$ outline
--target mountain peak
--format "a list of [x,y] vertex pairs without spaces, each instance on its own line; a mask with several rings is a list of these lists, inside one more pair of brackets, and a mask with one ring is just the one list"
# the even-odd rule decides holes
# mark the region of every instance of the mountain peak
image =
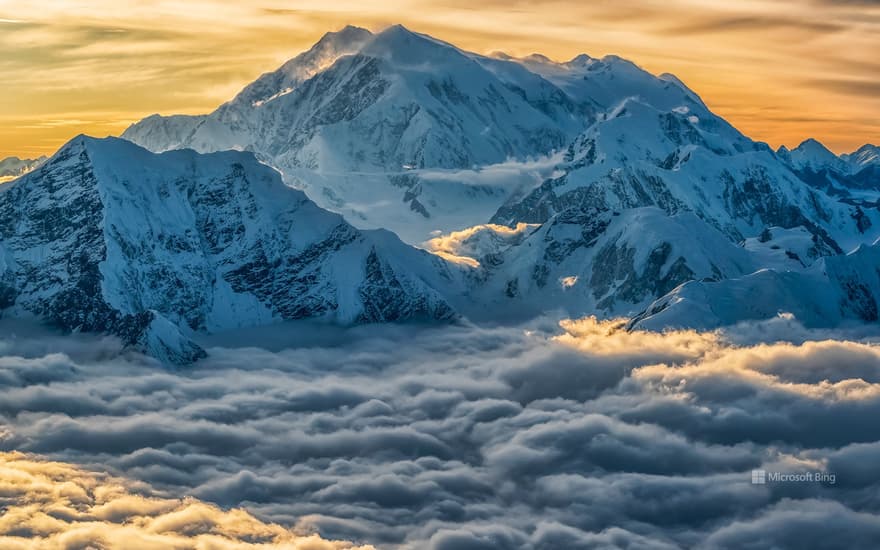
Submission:
[[337,48],[355,47],[361,44],[373,35],[369,30],[359,27],[351,25],[347,25],[338,31],[332,31],[325,33],[317,43],[311,49],[331,46]]
[[566,65],[572,66],[585,66],[590,64],[595,61],[592,57],[586,54],[582,53],[569,60]]
[[794,149],[790,150],[791,165],[797,169],[803,169],[808,168],[814,170],[831,169],[841,172],[845,171],[845,162],[831,151],[824,144],[813,138],[808,138],[801,143]]
[[432,62],[444,62],[452,59],[465,60],[465,55],[455,46],[427,35],[412,31],[400,24],[395,24],[374,35],[361,51],[366,55],[383,58],[406,65],[421,65]]
[[854,170],[858,170],[869,165],[880,165],[880,147],[872,144],[866,144],[851,153],[840,156],[852,166]]
[[803,149],[810,150],[818,150],[831,152],[821,142],[814,138],[810,137],[802,141],[795,150]]
[[429,36],[411,30],[401,24],[394,24],[375,34],[374,42],[382,42],[389,45],[404,46],[416,42],[426,42],[440,44],[442,42]]
[[375,35],[377,38],[381,38],[392,43],[400,43],[397,41],[410,41],[416,39],[429,39],[429,37],[413,31],[401,24],[394,24],[384,29]]

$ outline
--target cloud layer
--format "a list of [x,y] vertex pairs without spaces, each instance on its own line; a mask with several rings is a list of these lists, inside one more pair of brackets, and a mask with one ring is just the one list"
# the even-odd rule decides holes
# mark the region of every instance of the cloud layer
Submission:
[[144,494],[145,488],[120,479],[84,471],[68,464],[37,460],[19,453],[0,453],[0,505],[4,509],[0,521],[0,547],[8,550],[59,549],[83,548],[107,550],[136,548],[140,550],[194,549],[233,550],[265,549],[286,550],[371,550],[372,547],[355,547],[348,543],[325,540],[316,535],[297,535],[277,525],[263,523],[244,511],[235,509],[226,511],[191,498],[167,499]]
[[[811,332],[786,317],[720,332],[629,333],[621,321],[577,320],[535,323],[525,327],[371,327],[334,331],[299,323],[237,336],[262,347],[238,347],[230,334],[209,342],[212,357],[189,370],[167,371],[136,355],[120,355],[112,339],[62,338],[5,329],[0,340],[0,449],[26,451],[149,484],[166,505],[187,494],[225,509],[242,507],[263,521],[289,526],[295,532],[387,548],[465,549],[822,547],[864,547],[880,535],[880,427],[873,420],[880,411],[880,348],[862,333]],[[776,472],[833,474],[835,482],[750,484],[752,468]],[[256,521],[254,529],[276,530]]]

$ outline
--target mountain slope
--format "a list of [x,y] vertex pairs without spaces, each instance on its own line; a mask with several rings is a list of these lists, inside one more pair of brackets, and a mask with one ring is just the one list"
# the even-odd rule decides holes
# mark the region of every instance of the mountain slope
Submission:
[[869,166],[875,166],[880,165],[880,147],[870,144],[865,144],[857,150],[848,154],[841,155],[841,158],[850,165],[852,171],[857,172]]
[[[688,211],[671,216],[658,207],[643,207],[614,212],[583,213],[572,209],[558,214],[540,226],[518,225],[519,238],[502,240],[494,249],[478,248],[479,254],[472,256],[479,264],[481,282],[474,294],[480,303],[491,304],[487,309],[500,316],[525,318],[538,315],[552,309],[560,309],[569,315],[598,314],[604,316],[631,315],[683,282],[695,279],[716,280],[744,275],[756,269],[754,258],[748,251],[729,241],[724,235]],[[479,237],[479,232],[450,250],[456,255],[467,256],[468,245]],[[481,233],[492,231],[505,235],[504,226],[487,226]]]
[[764,269],[743,277],[713,282],[692,281],[679,287],[657,300],[631,322],[632,327],[654,329],[680,327],[709,329],[745,321],[766,319],[781,314],[791,314],[807,327],[833,327],[847,322],[877,323],[880,300],[880,245],[861,246],[850,254],[823,258],[806,271],[784,271],[773,269]]
[[498,249],[479,262],[482,298],[499,308],[534,315],[543,309],[562,308],[570,314],[633,315],[682,283],[740,278],[764,267],[801,271],[820,259],[877,239],[880,214],[877,209],[842,202],[800,180],[766,145],[752,142],[699,103],[689,101],[666,112],[635,98],[628,98],[607,113],[575,140],[557,167],[560,172],[523,197],[508,202],[493,216],[491,223],[512,228],[539,225],[516,242]]
[[341,323],[453,318],[454,310],[437,290],[454,288],[456,274],[439,258],[406,246],[388,232],[359,232],[338,216],[320,209],[300,192],[283,185],[277,173],[248,154],[232,152],[203,155],[187,150],[156,155],[119,138],[100,140],[80,136],[69,143],[39,169],[0,189],[0,306],[7,315],[35,315],[67,330],[108,331],[168,362],[188,362],[203,353],[185,337],[193,331],[211,331],[313,316]]
[[505,205],[493,218],[493,223],[511,225],[519,222],[543,223],[557,213],[572,209],[587,213],[615,211],[644,206],[658,206],[669,214],[690,211],[725,234],[734,242],[757,235],[766,227],[806,227],[831,251],[840,251],[877,238],[877,211],[862,212],[863,224],[856,223],[857,207],[836,200],[802,182],[763,144],[752,142],[709,111],[694,111],[687,104],[665,112],[634,99],[628,99],[592,126],[569,147],[562,175],[546,181],[524,198]]
[[783,146],[777,152],[778,156],[806,183],[831,195],[841,197],[852,203],[869,206],[880,201],[880,155],[876,146],[865,145],[851,154],[838,156],[814,139],[807,139],[791,152]]

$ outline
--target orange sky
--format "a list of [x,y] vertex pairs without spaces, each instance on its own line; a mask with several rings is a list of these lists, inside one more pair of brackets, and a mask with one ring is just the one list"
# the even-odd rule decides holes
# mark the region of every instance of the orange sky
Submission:
[[656,73],[671,72],[680,77],[715,110],[753,138],[793,147],[806,137],[816,137],[838,152],[850,151],[866,142],[880,143],[880,4],[877,0],[739,0],[735,2],[700,0],[482,0],[389,0],[371,5],[360,0],[255,1],[203,0],[47,0],[40,2],[0,0],[0,70],[4,79],[0,94],[0,157],[46,155],[75,134],[116,135],[129,124],[151,113],[197,113],[210,111],[250,81],[311,45],[324,33],[349,23],[376,29],[398,22],[476,52],[502,50],[517,56],[537,52],[562,60],[583,52],[596,57],[615,52]]

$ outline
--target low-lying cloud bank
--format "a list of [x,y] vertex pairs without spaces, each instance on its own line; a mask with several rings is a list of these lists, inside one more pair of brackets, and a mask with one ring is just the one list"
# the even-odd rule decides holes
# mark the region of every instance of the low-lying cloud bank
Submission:
[[264,523],[242,510],[225,511],[191,498],[179,499],[158,498],[144,493],[145,488],[107,475],[87,472],[65,463],[43,461],[18,453],[0,453],[0,503],[4,512],[0,519],[0,547],[8,550],[59,549],[126,549],[151,550],[186,549],[243,550],[270,549],[291,550],[371,550],[373,547],[355,547],[348,543],[324,540],[315,534],[299,536],[280,526]]
[[[575,320],[513,328],[443,328],[369,327],[333,332],[296,324],[261,336],[267,349],[211,347],[211,357],[188,370],[167,371],[136,355],[119,355],[115,341],[26,334],[0,336],[0,449],[34,453],[147,483],[170,500],[187,494],[225,509],[243,507],[260,518],[305,533],[384,548],[471,549],[644,548],[766,548],[867,547],[880,538],[880,355],[869,328],[848,332],[808,331],[787,317],[719,332],[626,332],[622,321]],[[780,481],[774,474],[811,474],[817,481]],[[752,484],[752,470],[766,470],[766,484]]]

